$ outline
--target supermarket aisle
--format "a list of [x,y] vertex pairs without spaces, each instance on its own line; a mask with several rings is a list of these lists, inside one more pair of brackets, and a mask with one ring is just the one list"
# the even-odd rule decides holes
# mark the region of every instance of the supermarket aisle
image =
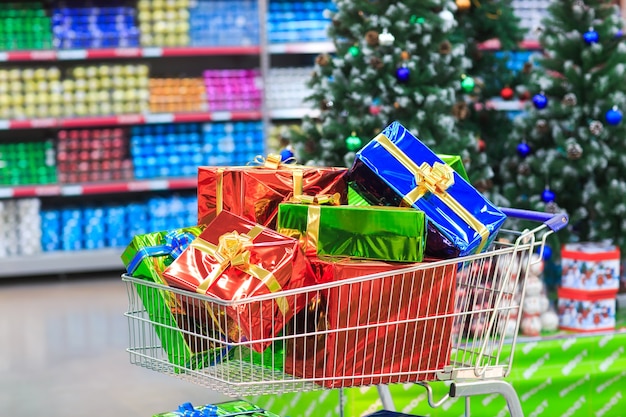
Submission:
[[180,402],[191,401],[198,404],[218,401],[225,398],[201,387],[131,365],[125,350],[127,339],[127,326],[123,315],[127,302],[125,286],[117,275],[102,276],[62,281],[54,278],[29,284],[26,279],[15,282],[0,282],[0,416],[23,417],[41,416],[52,417],[82,416],[141,417],[174,409]]

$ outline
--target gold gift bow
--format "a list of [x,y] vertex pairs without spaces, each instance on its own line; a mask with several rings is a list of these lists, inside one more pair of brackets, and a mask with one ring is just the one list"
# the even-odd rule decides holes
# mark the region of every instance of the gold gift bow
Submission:
[[404,202],[411,206],[428,192],[433,193],[481,236],[481,243],[478,248],[477,252],[480,252],[486,244],[489,236],[489,232],[483,224],[462,205],[458,202],[447,192],[447,188],[454,184],[454,174],[452,168],[445,164],[439,162],[435,162],[432,167],[425,162],[419,166],[396,146],[388,137],[381,133],[374,139],[415,176],[418,186],[412,190],[403,197]]
[[[279,168],[285,168],[292,169],[293,188],[292,190],[293,196],[298,196],[303,194],[303,173],[301,165],[287,164],[281,164],[281,159],[280,155],[270,154],[265,158],[259,155],[255,157],[253,162],[264,165],[262,167],[275,170]],[[224,168],[219,168],[216,173],[217,174],[216,187],[216,216],[223,210],[223,176],[225,171]]]
[[[274,293],[282,290],[282,287],[272,272],[266,270],[255,264],[250,264],[250,253],[248,249],[252,246],[252,240],[264,230],[261,226],[255,226],[246,234],[241,234],[235,231],[221,235],[217,246],[201,238],[197,238],[192,242],[190,246],[208,254],[216,260],[219,264],[200,284],[196,290],[197,293],[205,294],[212,283],[214,283],[227,268],[232,266],[256,278],[266,285],[270,292]],[[289,310],[288,303],[286,297],[280,297],[276,299],[276,303],[283,314],[287,314]]]
[[317,205],[332,205],[336,206],[341,204],[341,193],[335,193],[333,194],[318,194],[313,196],[307,195],[295,195],[291,198],[289,202],[302,204]]

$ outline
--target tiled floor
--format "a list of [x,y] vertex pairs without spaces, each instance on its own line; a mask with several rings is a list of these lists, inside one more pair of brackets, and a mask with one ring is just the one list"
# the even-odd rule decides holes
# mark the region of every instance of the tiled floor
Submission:
[[28,279],[12,281],[0,281],[0,416],[13,417],[62,417],[74,416],[143,417],[175,409],[181,402],[190,401],[196,404],[203,404],[222,400],[227,398],[199,386],[132,365],[125,350],[127,342],[127,325],[124,315],[127,305],[126,288],[118,275],[112,273],[108,275],[64,280],[54,277],[30,283]]

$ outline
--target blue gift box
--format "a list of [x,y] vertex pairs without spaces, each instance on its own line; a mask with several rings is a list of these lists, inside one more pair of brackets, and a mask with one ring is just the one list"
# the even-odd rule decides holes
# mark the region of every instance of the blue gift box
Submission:
[[425,212],[430,221],[441,235],[438,242],[431,242],[431,237],[429,232],[426,248],[427,252],[430,244],[442,246],[441,241],[447,241],[456,251],[444,251],[447,256],[462,256],[484,251],[488,246],[507,217],[503,213],[445,163],[432,151],[398,122],[393,122],[356,154],[354,162],[348,173],[350,184],[361,196],[371,204],[397,206],[411,206]]

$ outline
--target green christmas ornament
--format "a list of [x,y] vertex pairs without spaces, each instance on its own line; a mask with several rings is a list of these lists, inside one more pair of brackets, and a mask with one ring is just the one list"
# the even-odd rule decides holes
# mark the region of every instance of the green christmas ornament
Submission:
[[475,87],[475,80],[471,77],[463,76],[463,81],[462,79],[461,85],[462,89],[466,92],[469,93],[473,92],[473,91]]
[[352,132],[350,136],[345,139],[346,148],[350,151],[355,151],[359,150],[362,146],[362,140],[360,137],[356,136],[356,132]]
[[349,48],[349,53],[354,57],[358,56],[360,54],[360,50],[358,46],[354,45]]
[[411,15],[409,22],[412,24],[421,24],[425,22],[425,18],[423,17],[419,17],[415,15]]

